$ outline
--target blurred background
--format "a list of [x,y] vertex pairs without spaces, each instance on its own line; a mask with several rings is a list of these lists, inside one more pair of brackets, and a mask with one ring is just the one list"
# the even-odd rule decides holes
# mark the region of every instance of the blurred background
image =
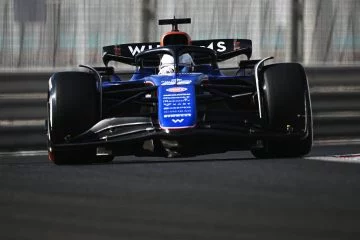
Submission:
[[[346,144],[353,141],[360,143],[360,80],[360,0],[85,0],[0,0],[0,150],[25,149],[46,149],[45,123],[48,80],[53,72],[74,69],[80,64],[95,66],[102,66],[102,47],[108,45],[136,42],[159,41],[162,34],[169,30],[169,26],[159,26],[157,20],[167,18],[191,18],[193,23],[179,26],[181,30],[188,32],[194,40],[222,38],[247,38],[253,41],[253,59],[275,56],[275,62],[295,61],[304,65],[309,80],[314,121],[314,136],[317,141],[343,140]],[[112,63],[118,73],[125,72],[133,68],[126,65]],[[226,63],[234,68],[239,60],[235,58]]]
[[169,26],[158,26],[158,18],[183,18],[188,17],[192,19],[192,25],[183,25],[179,28],[189,33],[192,39],[229,38],[247,38],[253,40],[253,58],[260,58],[268,56],[275,56],[277,61],[293,61],[300,62],[307,66],[340,65],[355,65],[360,63],[360,19],[357,15],[360,11],[360,1],[356,0],[230,0],[223,1],[211,0],[72,0],[0,0],[0,70],[68,68],[79,64],[102,65],[101,58],[102,46],[122,43],[152,41],[159,41],[161,34],[168,30]]

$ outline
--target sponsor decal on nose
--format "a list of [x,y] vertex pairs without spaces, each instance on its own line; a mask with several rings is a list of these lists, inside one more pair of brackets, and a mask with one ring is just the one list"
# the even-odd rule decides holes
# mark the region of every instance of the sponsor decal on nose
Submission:
[[184,121],[184,119],[172,119],[172,122],[176,123],[180,123]]
[[184,92],[188,89],[184,87],[173,87],[171,88],[166,89],[167,92],[176,93]]

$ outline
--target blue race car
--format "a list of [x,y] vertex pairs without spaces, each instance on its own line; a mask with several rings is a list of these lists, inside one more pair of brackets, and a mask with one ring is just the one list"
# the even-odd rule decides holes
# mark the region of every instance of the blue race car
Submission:
[[[104,67],[94,67],[81,65],[81,71],[55,72],[49,79],[47,129],[49,158],[56,164],[67,164],[101,162],[109,162],[116,156],[127,155],[148,156],[183,157],[236,150],[250,150],[256,158],[300,157],[311,152],[313,136],[312,112],[308,82],[304,69],[299,63],[289,63],[265,64],[271,57],[251,61],[252,41],[247,39],[226,39],[192,40],[187,33],[178,30],[178,24],[191,23],[190,19],[173,19],[158,20],[161,25],[172,25],[172,30],[164,34],[159,42],[122,44],[103,47],[103,57]],[[113,67],[108,65],[113,61],[135,66],[136,70],[128,77],[116,73]],[[240,61],[237,67],[229,69],[220,69],[218,63],[240,55],[244,55],[248,59]]]

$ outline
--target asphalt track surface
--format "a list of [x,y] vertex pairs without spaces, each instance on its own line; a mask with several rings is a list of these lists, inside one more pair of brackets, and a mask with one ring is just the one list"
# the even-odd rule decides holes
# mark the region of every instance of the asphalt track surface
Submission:
[[46,155],[34,156],[14,156],[7,154],[0,154],[0,239],[89,239],[152,239],[157,240],[168,239],[287,239],[360,239],[360,160],[343,161],[341,156],[339,162],[318,160],[317,156],[338,155],[348,153],[360,153],[360,145],[315,147],[310,155],[303,159],[271,159],[259,160],[253,159],[249,152],[230,152],[225,154],[209,155],[187,159],[141,158],[130,156],[116,158],[112,164],[105,164],[69,166],[57,166],[48,162]]

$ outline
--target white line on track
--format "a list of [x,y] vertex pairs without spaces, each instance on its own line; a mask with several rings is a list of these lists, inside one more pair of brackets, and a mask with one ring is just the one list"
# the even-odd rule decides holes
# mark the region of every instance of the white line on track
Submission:
[[360,163],[360,154],[345,154],[347,155],[342,155],[324,156],[319,156],[309,157],[305,157],[305,159],[312,160],[326,161],[337,162],[354,163]]
[[[348,154],[340,155],[318,156],[313,156],[305,157],[305,159],[314,160],[332,161],[343,162],[355,162],[360,163],[360,153],[356,154]],[[314,146],[334,146],[355,145],[360,145],[360,139],[337,139],[331,140],[318,140],[314,141]],[[0,152],[0,157],[7,156],[45,156],[48,154],[47,150],[30,150],[26,151],[16,151]],[[1,120],[0,122],[0,127],[1,125]]]
[[32,156],[47,156],[48,152],[45,150],[32,150],[34,151],[28,150],[30,151],[25,151],[7,152],[0,152],[0,157],[15,157]]
[[47,96],[47,93],[0,93],[0,100],[46,100]]
[[349,139],[343,138],[345,139],[323,139],[315,140],[314,142],[314,146],[337,146],[354,145],[360,145],[360,139],[358,138],[353,138]]
[[38,127],[45,126],[45,119],[35,119],[31,120],[0,120],[0,127]]

